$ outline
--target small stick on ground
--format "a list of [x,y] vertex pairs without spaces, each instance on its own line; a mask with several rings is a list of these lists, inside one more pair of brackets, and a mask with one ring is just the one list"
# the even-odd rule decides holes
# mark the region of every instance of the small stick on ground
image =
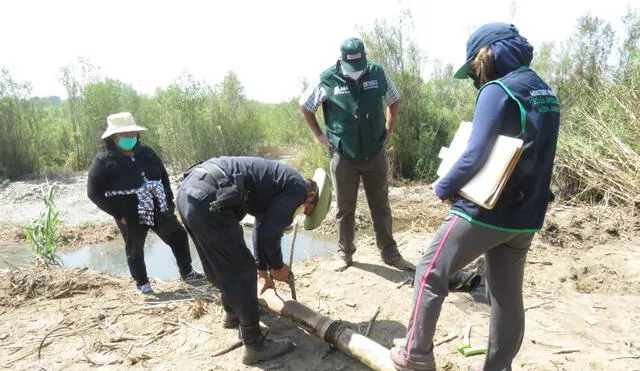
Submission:
[[112,365],[123,362],[121,361],[123,360],[116,359],[109,362],[102,363],[97,361],[90,358],[88,354],[84,353],[83,354],[84,356],[86,361],[93,366],[97,366],[97,367],[101,366]]
[[[152,304],[150,305],[144,306],[140,308],[141,310],[156,309],[160,308],[173,310],[173,309],[177,308],[177,305],[173,302],[169,302],[167,303]],[[190,299],[185,299],[188,300],[192,300]],[[134,313],[136,312],[131,312]]]
[[609,361],[624,359],[640,359],[640,355],[637,355],[633,356],[625,356],[617,357],[609,359]]
[[120,362],[120,363],[124,362],[124,361],[126,358],[131,352],[134,346],[134,344],[131,344],[131,345],[128,351],[127,352],[122,358]]
[[67,326],[61,326],[55,328],[46,335],[45,336],[40,343],[38,349],[38,359],[42,358],[41,357],[41,350],[43,346],[44,343],[48,337],[56,331],[61,329],[68,328]]
[[51,296],[50,299],[56,299],[62,296],[63,296],[71,291],[71,287],[64,289],[61,291]]
[[528,310],[536,308],[552,303],[552,301],[547,301],[533,305],[530,306],[525,308],[525,313]]
[[175,332],[179,330],[179,328],[173,327],[175,328],[167,329],[163,329],[159,331],[155,334],[150,337],[142,346],[146,346],[162,338]]
[[434,343],[434,346],[438,346],[458,338],[457,334],[453,331],[446,336],[446,337]]
[[190,324],[182,319],[179,319],[179,322],[194,330],[195,330],[210,334],[213,334],[213,332],[207,329],[199,328]]
[[238,340],[216,351],[211,356],[216,357],[225,354],[234,350],[242,346],[243,344],[242,340]]
[[[217,357],[232,351],[242,346],[243,344],[242,340],[238,340],[216,351],[212,354],[213,357]],[[263,333],[263,336],[266,336],[268,334],[268,330]]]
[[407,278],[395,287],[398,289],[407,284],[410,284],[410,287],[413,280],[413,278],[409,277]]
[[368,337],[371,330],[373,324],[380,311],[380,306],[377,306],[377,307],[374,313],[370,319],[369,323],[366,329],[363,334],[366,337]]
[[580,352],[580,350],[576,348],[568,348],[564,349],[561,349],[555,352],[552,353],[554,354],[567,354],[571,353]]
[[[5,366],[5,367],[9,367],[10,365],[27,357],[34,353],[35,353],[39,350],[36,348],[33,349],[22,356],[20,357],[7,362]],[[50,345],[52,343],[51,341],[43,345],[43,347]]]
[[528,260],[527,263],[530,264],[535,264],[548,265],[552,265],[552,262],[548,261],[538,261]]

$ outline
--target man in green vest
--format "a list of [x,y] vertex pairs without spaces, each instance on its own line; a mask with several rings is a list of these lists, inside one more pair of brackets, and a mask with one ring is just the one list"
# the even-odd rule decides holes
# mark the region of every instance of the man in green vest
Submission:
[[[393,133],[399,109],[399,92],[389,77],[380,65],[367,61],[364,44],[359,38],[348,38],[341,44],[341,58],[331,67],[322,73],[317,84],[311,87],[300,99],[303,114],[307,123],[318,141],[330,151],[331,159],[330,165],[337,199],[337,215],[340,255],[341,259],[335,269],[340,272],[350,266],[356,249],[354,244],[355,214],[358,190],[361,178],[372,216],[377,246],[385,263],[402,270],[415,270],[415,266],[404,259],[399,252],[392,234],[392,218],[388,198],[388,162],[384,147]],[[326,130],[326,135],[320,128],[314,113],[322,106]]]

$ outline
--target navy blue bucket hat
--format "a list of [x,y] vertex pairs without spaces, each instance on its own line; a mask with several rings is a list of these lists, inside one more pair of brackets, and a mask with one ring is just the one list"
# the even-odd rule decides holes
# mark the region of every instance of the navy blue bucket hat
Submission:
[[484,25],[479,28],[470,36],[466,46],[466,57],[467,59],[463,66],[455,73],[454,77],[458,79],[464,79],[468,77],[471,69],[470,64],[480,50],[484,47],[492,44],[498,41],[513,38],[520,36],[518,29],[513,24],[499,23],[490,23]]

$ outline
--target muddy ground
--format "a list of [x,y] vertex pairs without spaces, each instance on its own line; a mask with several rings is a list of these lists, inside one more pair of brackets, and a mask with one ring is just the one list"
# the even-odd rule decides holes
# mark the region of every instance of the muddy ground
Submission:
[[[265,311],[262,317],[263,324],[274,336],[289,336],[297,343],[294,352],[276,360],[245,368],[240,361],[241,348],[216,357],[212,353],[237,341],[237,331],[221,329],[221,311],[216,292],[208,284],[192,287],[177,281],[153,280],[156,296],[142,296],[135,293],[130,279],[102,272],[77,269],[49,269],[41,267],[4,269],[0,275],[0,368],[25,370],[136,369],[181,370],[366,370],[365,366],[339,351],[330,351],[326,344],[298,327],[290,320]],[[526,333],[521,350],[514,363],[515,370],[640,370],[640,218],[635,210],[598,207],[571,207],[555,203],[551,206],[544,231],[536,236],[528,261],[525,280]],[[377,307],[381,309],[368,336],[387,347],[405,334],[413,290],[407,282],[408,274],[383,265],[376,252],[363,195],[357,225],[361,230],[354,266],[341,273],[331,272],[326,260],[310,259],[294,266],[298,300],[314,310],[329,316],[356,330],[365,331]],[[438,327],[435,352],[440,370],[467,370],[469,366],[482,363],[483,355],[465,358],[457,352],[463,327],[471,326],[471,345],[482,346],[486,344],[489,310],[480,293],[454,292],[446,299]],[[434,199],[426,185],[395,185],[390,191],[393,213],[397,219],[395,235],[402,253],[411,261],[418,261],[426,244],[446,213],[446,206]],[[56,202],[65,222],[65,240],[70,247],[119,237],[109,217],[95,208],[86,198],[83,176],[59,180]],[[40,190],[43,180],[5,183],[0,190],[0,243],[6,245],[25,239],[20,227],[38,215],[41,207]],[[333,233],[335,223],[329,217],[321,229],[323,233]],[[286,293],[286,284],[277,288]]]

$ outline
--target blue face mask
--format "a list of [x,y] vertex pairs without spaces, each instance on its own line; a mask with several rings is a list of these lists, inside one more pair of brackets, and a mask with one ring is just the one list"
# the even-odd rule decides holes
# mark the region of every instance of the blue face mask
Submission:
[[117,141],[117,145],[122,149],[126,151],[129,151],[133,149],[137,143],[137,136],[133,136],[135,137],[119,137]]

